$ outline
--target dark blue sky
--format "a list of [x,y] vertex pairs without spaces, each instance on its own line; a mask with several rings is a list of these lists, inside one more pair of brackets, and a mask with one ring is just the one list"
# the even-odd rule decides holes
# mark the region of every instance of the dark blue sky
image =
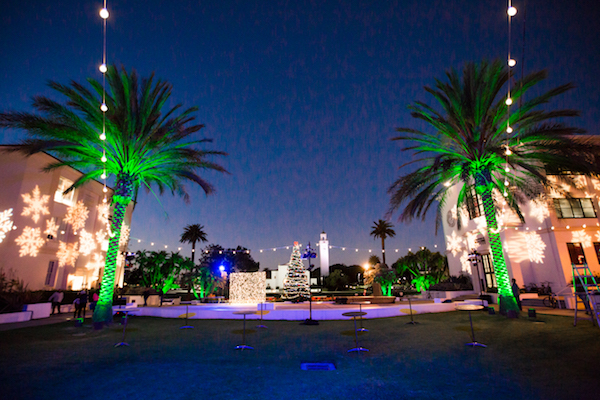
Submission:
[[[210,242],[228,246],[244,245],[264,268],[289,261],[289,250],[259,250],[318,240],[318,234],[325,229],[332,245],[362,249],[358,252],[332,249],[330,262],[365,263],[369,248],[379,255],[379,242],[368,235],[373,221],[382,218],[389,204],[387,189],[398,175],[398,166],[409,160],[390,139],[398,126],[422,127],[406,111],[407,104],[417,99],[429,101],[422,88],[451,67],[459,68],[467,61],[507,57],[506,2],[497,0],[324,1],[197,1],[109,0],[108,60],[147,75],[152,72],[174,85],[172,105],[199,106],[197,120],[207,126],[201,133],[215,140],[209,148],[227,151],[230,156],[220,160],[232,175],[209,173],[204,176],[216,186],[217,194],[207,197],[194,187],[192,204],[186,206],[181,199],[163,196],[160,203],[150,195],[141,195],[132,223],[133,249],[165,246],[176,249],[183,226],[194,222],[205,225]],[[0,29],[0,109],[30,110],[30,97],[37,94],[54,95],[45,86],[46,80],[68,81],[100,76],[97,67],[101,59],[101,1],[64,0],[58,2],[3,0]],[[579,87],[553,103],[555,107],[580,109],[582,114],[575,124],[597,134],[600,117],[600,8],[597,1],[526,0],[512,2],[520,10],[514,20],[512,44],[518,75],[545,68],[550,72],[545,88],[573,81]],[[389,262],[419,246],[443,248],[443,235],[434,236],[434,214],[425,221],[396,226],[397,237],[387,241],[388,251],[401,250],[388,257]],[[18,132],[0,131],[0,143],[13,143],[20,137]]]

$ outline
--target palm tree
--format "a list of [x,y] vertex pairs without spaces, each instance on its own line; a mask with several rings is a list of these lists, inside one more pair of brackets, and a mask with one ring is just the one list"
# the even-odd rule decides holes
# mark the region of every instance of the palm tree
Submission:
[[396,234],[394,230],[392,229],[393,225],[387,221],[379,219],[376,223],[374,220],[374,226],[370,227],[373,229],[370,234],[372,236],[375,238],[381,238],[382,248],[382,254],[383,264],[387,266],[386,262],[385,251],[385,239],[388,237],[394,237]]
[[402,141],[405,146],[401,151],[410,151],[419,157],[401,167],[416,163],[416,170],[401,176],[390,188],[391,204],[388,216],[404,206],[398,220],[409,221],[415,217],[424,218],[431,206],[437,204],[438,213],[437,226],[451,186],[460,184],[457,211],[467,196],[467,190],[472,184],[483,202],[490,246],[500,294],[507,310],[517,310],[517,304],[512,294],[496,217],[496,210],[504,201],[522,218],[518,203],[543,193],[544,187],[561,190],[547,178],[546,167],[589,175],[598,170],[593,161],[600,148],[588,137],[576,135],[584,131],[563,124],[564,118],[577,116],[579,112],[572,110],[543,111],[540,107],[554,97],[573,88],[571,84],[562,85],[530,99],[522,98],[528,89],[546,78],[546,71],[536,72],[524,77],[513,86],[511,92],[513,102],[520,101],[519,107],[509,114],[506,95],[510,76],[507,67],[500,61],[489,62],[484,61],[479,64],[466,63],[461,76],[453,69],[446,73],[447,83],[437,79],[434,88],[424,88],[437,102],[439,109],[422,102],[416,102],[409,106],[412,116],[432,129],[428,132],[410,128],[397,128],[406,135],[391,139]]
[[195,257],[195,246],[196,242],[207,242],[207,236],[204,230],[204,226],[200,224],[192,224],[194,225],[189,225],[184,228],[184,232],[181,236],[180,241],[182,243],[192,243],[192,254],[191,259],[193,264]]
[[[65,166],[81,169],[86,172],[67,191],[73,190],[91,180],[101,178],[104,169],[108,175],[115,175],[114,192],[111,201],[113,212],[111,229],[113,233],[110,237],[100,295],[93,317],[95,322],[112,322],[112,304],[119,239],[126,208],[130,202],[136,198],[140,186],[149,190],[154,185],[162,195],[165,189],[183,197],[189,203],[189,196],[184,183],[189,181],[200,186],[207,195],[214,191],[213,186],[198,175],[198,170],[211,170],[226,172],[223,167],[208,160],[209,156],[226,154],[219,151],[199,150],[198,145],[210,142],[210,139],[197,139],[192,136],[204,126],[193,123],[196,106],[179,112],[180,105],[163,110],[171,94],[172,86],[164,81],[154,79],[154,75],[139,81],[136,71],[129,73],[123,68],[110,67],[105,76],[108,88],[105,100],[109,110],[104,114],[98,106],[102,102],[103,88],[101,83],[93,79],[88,79],[91,90],[74,81],[68,86],[53,82],[48,83],[50,87],[66,97],[66,103],[62,104],[46,97],[33,97],[33,106],[39,114],[14,112],[0,113],[0,126],[21,129],[27,132],[29,137],[11,149],[29,155],[39,152],[48,152],[61,160],[47,165],[44,170],[49,171]],[[103,120],[105,120],[106,138],[102,139]]]

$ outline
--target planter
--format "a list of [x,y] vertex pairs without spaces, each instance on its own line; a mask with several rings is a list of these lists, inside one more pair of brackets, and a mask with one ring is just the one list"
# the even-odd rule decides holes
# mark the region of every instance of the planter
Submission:
[[23,311],[31,311],[32,315],[31,319],[35,319],[48,318],[51,312],[51,303],[48,302],[44,303],[27,304],[23,306]]
[[32,312],[26,311],[22,311],[24,312],[16,312],[12,313],[0,314],[0,324],[8,323],[23,322],[31,320],[31,318]]

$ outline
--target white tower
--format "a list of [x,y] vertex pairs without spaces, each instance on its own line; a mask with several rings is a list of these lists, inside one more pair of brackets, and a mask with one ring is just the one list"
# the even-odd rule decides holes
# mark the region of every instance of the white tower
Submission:
[[323,231],[320,235],[319,247],[320,267],[320,271],[321,277],[329,276],[329,242],[327,238],[327,234]]

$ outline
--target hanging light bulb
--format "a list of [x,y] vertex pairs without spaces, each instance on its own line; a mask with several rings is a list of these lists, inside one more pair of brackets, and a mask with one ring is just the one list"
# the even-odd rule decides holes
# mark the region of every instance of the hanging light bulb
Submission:
[[511,133],[513,132],[513,128],[509,125],[507,125],[506,132],[510,134]]
[[504,191],[503,195],[505,196],[503,197],[507,197],[508,195],[507,191]]
[[506,150],[505,154],[508,156],[512,155],[512,150],[511,152],[510,148],[507,147]]
[[107,9],[106,8],[102,8],[99,13],[100,17],[104,19],[107,19],[109,17],[109,13]]
[[506,173],[510,172],[510,168],[508,166],[505,168],[505,172],[508,172]]
[[505,180],[504,183],[505,186],[508,186],[509,185],[509,181],[507,180]]
[[101,158],[101,160],[104,164],[107,160],[107,159],[105,155],[104,154]]
[[517,63],[515,59],[510,58],[508,61],[508,66],[510,67],[514,67]]
[[101,174],[101,179],[106,179],[106,174],[104,173]]
[[101,111],[103,112],[107,112],[108,110],[108,108],[106,104],[104,103],[102,103],[100,107]]
[[107,134],[103,133],[102,134],[101,133],[99,137],[102,141],[106,140],[106,135]]
[[513,102],[511,98],[509,97],[508,97],[505,102],[505,104],[509,106],[512,105]]
[[99,69],[101,73],[106,73],[107,71],[107,67],[105,63],[104,63],[99,66]]
[[517,14],[517,9],[513,6],[512,6],[508,8],[507,13],[511,18]]
[[109,192],[108,191],[108,190],[105,186],[103,189],[104,194],[105,193]]
[[103,200],[103,203],[106,203],[107,201],[107,200],[105,197]]

